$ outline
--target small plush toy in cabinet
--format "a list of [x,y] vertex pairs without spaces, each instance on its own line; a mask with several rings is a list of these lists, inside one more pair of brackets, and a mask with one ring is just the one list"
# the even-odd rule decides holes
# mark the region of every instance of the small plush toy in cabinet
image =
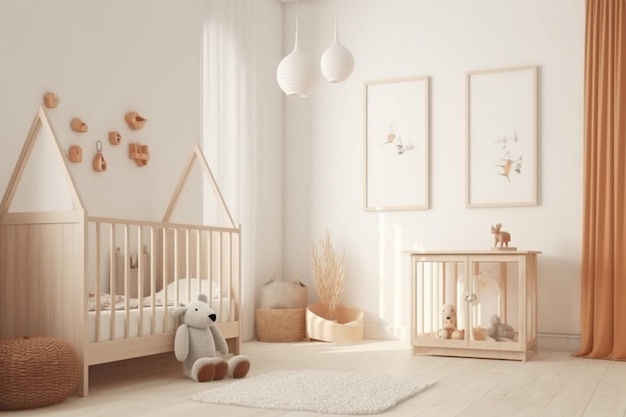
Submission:
[[436,337],[440,339],[451,339],[460,340],[464,339],[464,331],[457,328],[457,318],[456,307],[451,304],[444,304],[442,307],[442,328],[436,333]]
[[228,355],[228,344],[216,325],[217,315],[208,304],[208,297],[204,294],[199,294],[198,299],[183,307],[178,307],[172,311],[172,317],[182,316],[182,322],[175,333],[174,350],[176,359],[183,363],[183,369],[185,376],[198,382],[205,382],[222,379],[228,374],[231,378],[242,378],[246,376],[250,367],[250,361],[246,355],[236,355],[227,359],[217,355],[218,351],[223,355]]
[[493,339],[497,341],[513,341],[515,335],[515,331],[512,326],[502,322],[500,316],[496,314],[492,315],[490,320],[491,326],[487,331],[487,335]]

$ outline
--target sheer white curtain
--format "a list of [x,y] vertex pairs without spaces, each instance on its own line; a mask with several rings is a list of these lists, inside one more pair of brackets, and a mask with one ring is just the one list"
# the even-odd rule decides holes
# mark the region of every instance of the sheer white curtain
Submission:
[[[245,226],[255,223],[253,175],[256,137],[253,127],[255,117],[253,35],[253,0],[207,0],[207,14],[204,34],[203,81],[203,150],[235,222],[242,225],[242,316],[244,340],[253,337],[254,296],[254,281],[252,267],[254,263],[254,228]],[[212,203],[213,196],[205,196],[204,207],[207,216],[215,215],[210,211],[216,206]]]

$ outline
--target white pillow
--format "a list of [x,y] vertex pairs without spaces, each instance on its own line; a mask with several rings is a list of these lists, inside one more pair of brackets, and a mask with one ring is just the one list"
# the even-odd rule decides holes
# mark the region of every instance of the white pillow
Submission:
[[[190,301],[196,300],[198,296],[198,278],[179,278],[179,279],[168,284],[167,289],[167,297],[169,302],[175,302],[176,287],[178,286],[178,293],[181,301],[186,301],[187,297],[187,289],[189,284],[190,290]],[[202,279],[200,283],[200,292],[205,294],[208,296],[210,291],[212,291],[212,298],[219,298],[220,292],[219,283],[215,281],[212,281],[210,287],[208,280]],[[162,290],[157,293],[157,297],[162,294],[164,290]]]

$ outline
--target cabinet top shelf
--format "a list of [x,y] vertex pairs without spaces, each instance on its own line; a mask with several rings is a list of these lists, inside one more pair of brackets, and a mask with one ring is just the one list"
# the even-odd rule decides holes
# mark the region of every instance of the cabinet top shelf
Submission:
[[430,250],[408,251],[404,252],[412,256],[421,255],[495,255],[524,255],[541,254],[541,251],[527,250],[518,250],[495,249],[491,250]]

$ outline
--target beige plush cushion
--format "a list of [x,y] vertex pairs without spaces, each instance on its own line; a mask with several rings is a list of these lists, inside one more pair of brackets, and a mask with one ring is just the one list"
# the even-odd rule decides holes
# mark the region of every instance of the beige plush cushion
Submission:
[[307,303],[307,289],[305,285],[298,281],[289,281],[271,280],[261,287],[261,309],[268,309],[282,308],[286,309],[302,309],[306,307]]

